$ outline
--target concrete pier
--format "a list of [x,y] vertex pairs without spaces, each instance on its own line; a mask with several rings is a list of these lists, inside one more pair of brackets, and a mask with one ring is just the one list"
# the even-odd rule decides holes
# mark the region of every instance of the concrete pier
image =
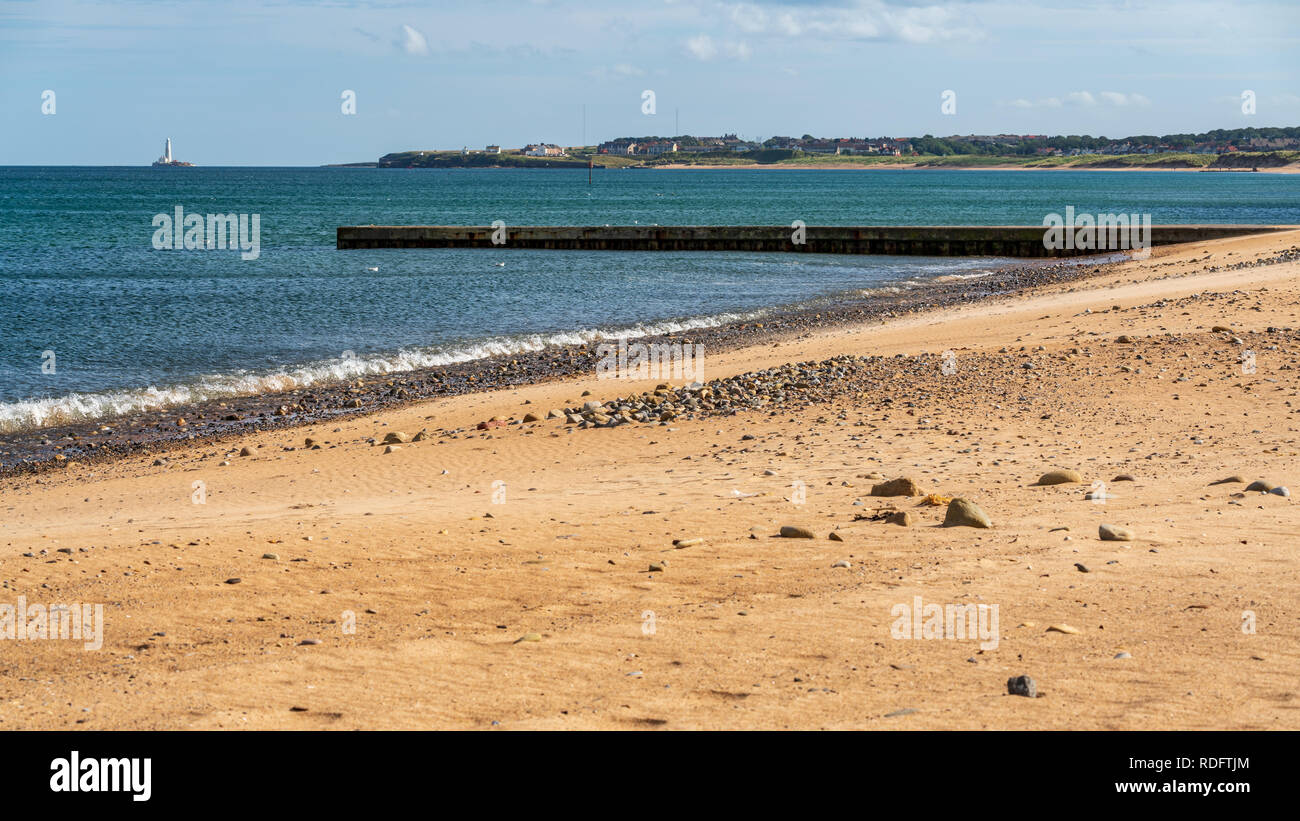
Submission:
[[[1052,257],[1105,253],[1108,249],[1045,249],[1043,226],[807,226],[802,245],[794,241],[795,229],[787,226],[509,226],[497,230],[490,226],[338,226],[336,244],[337,249],[406,248],[519,248],[570,250],[729,251],[942,256]],[[1150,245],[1157,246],[1287,230],[1296,226],[1244,225],[1160,225],[1151,227]],[[494,234],[505,242],[493,242]]]

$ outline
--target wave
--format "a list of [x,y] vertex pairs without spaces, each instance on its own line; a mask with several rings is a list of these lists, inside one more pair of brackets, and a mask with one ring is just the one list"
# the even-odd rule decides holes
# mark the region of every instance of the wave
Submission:
[[556,346],[581,345],[599,341],[659,336],[760,318],[768,313],[767,309],[740,313],[729,312],[708,316],[654,321],[616,329],[595,328],[539,334],[500,336],[456,346],[405,349],[386,354],[358,355],[347,350],[339,357],[270,372],[253,373],[244,370],[203,376],[191,381],[163,387],[154,386],[0,403],[0,434],[45,427],[111,419],[138,412],[159,410],[216,399],[267,394],[304,388],[316,384],[330,384],[367,376],[400,373],[473,361],[490,357],[533,352]]

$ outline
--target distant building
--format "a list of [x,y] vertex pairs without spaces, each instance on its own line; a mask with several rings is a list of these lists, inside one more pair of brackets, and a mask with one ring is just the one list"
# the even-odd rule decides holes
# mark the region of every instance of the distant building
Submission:
[[501,149],[499,145],[487,145],[484,153],[491,154],[501,154]]
[[563,156],[565,152],[556,144],[532,144],[525,146],[523,153],[528,156],[544,157],[551,156]]

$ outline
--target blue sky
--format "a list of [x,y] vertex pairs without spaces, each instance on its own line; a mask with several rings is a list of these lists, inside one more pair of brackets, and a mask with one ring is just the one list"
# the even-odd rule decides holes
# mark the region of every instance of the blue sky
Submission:
[[[1228,2],[1000,2],[996,0],[753,0],[749,2],[501,0],[473,2],[91,2],[67,0],[0,0],[1,164],[144,164],[158,156],[164,136],[172,136],[178,157],[204,165],[301,165],[372,160],[389,151],[578,142],[593,142],[617,136],[676,133],[701,134],[859,136],[989,133],[1126,135],[1252,126],[1300,126],[1300,1],[1238,0]],[[1243,114],[1240,94],[1249,88],[1256,94],[1256,114]],[[941,93],[956,91],[956,115],[941,113]],[[356,92],[356,115],[341,113],[343,90]],[[55,91],[55,114],[42,114],[42,92]],[[642,114],[643,91],[655,92],[656,114]]]

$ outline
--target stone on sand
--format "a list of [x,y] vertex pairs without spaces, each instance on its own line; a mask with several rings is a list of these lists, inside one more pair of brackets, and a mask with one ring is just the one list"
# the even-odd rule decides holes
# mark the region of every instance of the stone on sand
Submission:
[[924,495],[914,480],[909,477],[901,477],[873,485],[870,495],[883,497],[906,496],[910,497]]
[[1044,486],[1071,483],[1079,483],[1083,481],[1083,477],[1076,471],[1068,469],[1061,469],[1047,472],[1040,477],[1037,484]]
[[1021,675],[1007,679],[1007,686],[1008,694],[1022,696],[1030,698],[1037,698],[1037,692],[1036,682],[1030,677],[1026,675]]
[[787,538],[816,539],[814,532],[811,529],[799,526],[786,525],[780,528],[780,537]]
[[1104,541],[1132,541],[1134,537],[1131,531],[1121,526],[1103,523],[1099,527],[1099,538]]
[[945,527],[963,526],[981,528],[992,528],[992,523],[988,516],[973,502],[961,497],[956,497],[948,505],[943,525]]

